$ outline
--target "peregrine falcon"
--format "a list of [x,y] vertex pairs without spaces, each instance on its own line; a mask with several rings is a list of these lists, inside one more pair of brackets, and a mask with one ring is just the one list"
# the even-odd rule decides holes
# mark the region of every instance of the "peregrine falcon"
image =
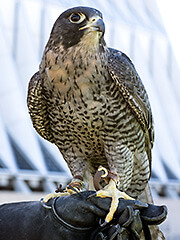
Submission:
[[[53,26],[48,42],[45,48],[39,70],[31,79],[29,85],[27,101],[30,115],[35,129],[42,137],[56,145],[62,154],[74,178],[78,183],[81,175],[88,189],[92,189],[92,177],[96,172],[99,166],[105,173],[107,169],[117,177],[110,180],[108,185],[96,195],[104,197],[112,188],[116,197],[130,196],[136,198],[145,188],[150,177],[151,169],[151,150],[153,146],[154,137],[152,113],[147,93],[141,80],[131,60],[121,51],[107,47],[104,39],[105,27],[101,12],[95,9],[87,7],[76,7],[67,10],[60,15]],[[116,186],[120,191],[115,191]],[[110,222],[110,218],[105,220]]]

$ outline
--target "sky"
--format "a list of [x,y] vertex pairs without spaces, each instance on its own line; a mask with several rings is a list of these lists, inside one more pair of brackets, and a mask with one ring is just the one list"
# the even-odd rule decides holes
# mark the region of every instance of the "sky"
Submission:
[[173,50],[179,65],[180,67],[180,0],[157,0],[157,3],[159,7],[160,12],[164,22],[165,27],[169,36],[170,42],[171,40]]

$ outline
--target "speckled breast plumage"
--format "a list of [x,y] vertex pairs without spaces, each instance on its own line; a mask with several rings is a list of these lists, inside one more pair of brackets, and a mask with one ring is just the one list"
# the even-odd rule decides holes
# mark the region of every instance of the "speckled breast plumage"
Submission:
[[[46,77],[43,84],[47,102],[50,121],[50,124],[56,144],[63,155],[73,175],[79,173],[80,169],[87,169],[93,174],[97,169],[100,164],[107,168],[114,166],[117,172],[121,177],[119,188],[127,192],[132,196],[135,196],[142,191],[149,177],[148,159],[144,151],[144,134],[139,124],[135,118],[129,106],[118,89],[116,84],[110,77],[106,66],[107,56],[104,52],[99,55],[87,52],[83,55],[74,53],[66,53],[66,57],[61,56],[61,59],[53,53],[49,52],[46,69]],[[143,161],[136,161],[135,152],[139,152]],[[140,179],[139,188],[134,187],[139,181],[139,174],[143,174]]]

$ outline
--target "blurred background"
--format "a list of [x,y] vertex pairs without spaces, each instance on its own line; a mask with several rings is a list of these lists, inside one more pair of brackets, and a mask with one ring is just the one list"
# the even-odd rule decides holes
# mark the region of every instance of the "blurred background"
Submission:
[[[180,239],[180,230],[176,226],[177,210],[180,214],[180,110],[179,106],[180,100],[180,49],[176,48],[179,31],[177,21],[172,22],[175,10],[180,10],[180,6],[174,4],[179,1],[170,0],[83,0],[8,0],[0,2],[0,70],[1,74],[0,83],[0,202],[27,199],[37,199],[45,192],[53,192],[58,183],[67,184],[71,176],[66,164],[56,147],[39,137],[33,127],[28,112],[26,101],[28,83],[31,77],[38,69],[44,47],[47,41],[54,22],[61,13],[68,8],[81,5],[98,8],[103,14],[106,27],[105,38],[107,45],[125,52],[132,60],[147,90],[152,107],[155,123],[155,145],[153,151],[152,177],[150,182],[154,199],[156,203],[168,205],[169,211],[168,219],[162,227],[168,239]],[[174,30],[177,36],[172,35]]]

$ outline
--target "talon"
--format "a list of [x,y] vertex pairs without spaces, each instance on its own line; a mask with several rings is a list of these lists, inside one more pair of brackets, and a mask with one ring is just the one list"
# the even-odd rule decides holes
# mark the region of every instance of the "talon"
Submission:
[[[99,185],[101,178],[105,178],[107,177],[109,173],[107,169],[101,166],[99,166],[97,171],[94,176],[93,180],[94,186],[96,190],[96,191],[100,190],[100,185]],[[106,182],[106,179],[105,180]]]
[[63,192],[62,185],[58,186],[55,192],[57,193],[51,193],[45,196],[43,200],[43,202],[47,202],[51,199],[57,197],[65,196],[70,195],[76,193],[78,193],[82,187],[83,185],[82,177],[78,176],[74,176],[71,182],[67,185],[65,190]]
[[70,195],[68,192],[60,192],[58,193],[51,193],[46,195],[43,199],[43,201],[44,203],[49,201],[50,199],[58,197]]
[[108,170],[102,166],[99,166],[98,171],[98,172],[103,171],[104,171],[104,174],[101,175],[102,178],[104,178],[108,176]]
[[[112,220],[115,212],[116,212],[118,205],[119,201],[119,197],[120,198],[131,200],[135,200],[126,194],[126,193],[119,191],[116,187],[119,177],[117,176],[119,175],[114,172],[109,171],[105,168],[101,166],[98,169],[97,173],[95,175],[94,179],[94,183],[96,190],[98,189],[98,191],[96,193],[89,196],[88,199],[94,196],[103,198],[108,197],[112,198],[111,206],[110,207],[109,212],[106,217],[105,220],[105,222],[100,226],[104,226]],[[100,189],[99,184],[101,177],[105,178],[107,180],[108,178],[109,182],[108,185],[105,186],[104,189],[99,190]]]
[[93,197],[96,197],[97,195],[97,193],[96,193],[89,195],[87,198],[87,200],[89,200]]
[[82,177],[77,175],[78,176],[74,176],[71,182],[67,185],[66,190],[68,192],[71,194],[78,193],[82,190],[83,186],[83,179]]
[[109,222],[105,221],[101,224],[99,225],[102,227],[103,227],[107,225],[108,223]]
[[96,190],[97,191],[101,189],[99,184],[101,179],[102,177],[107,184],[108,184],[110,179],[113,179],[117,185],[119,178],[119,177],[117,173],[115,172],[110,171],[105,168],[106,167],[99,166],[98,170],[97,171],[94,176],[93,180],[94,184],[94,186]]
[[71,190],[77,193],[79,193],[79,192],[76,188],[71,186],[72,185],[67,185],[66,189],[67,189],[68,192],[71,192],[68,190]]
[[46,195],[43,199],[43,201],[44,203],[49,201],[50,199],[58,197],[70,195],[75,193],[79,193],[81,191],[83,184],[83,180],[81,176],[74,176],[71,182],[67,185],[65,190],[62,189],[62,185],[60,184],[55,191],[57,193],[51,193]]

